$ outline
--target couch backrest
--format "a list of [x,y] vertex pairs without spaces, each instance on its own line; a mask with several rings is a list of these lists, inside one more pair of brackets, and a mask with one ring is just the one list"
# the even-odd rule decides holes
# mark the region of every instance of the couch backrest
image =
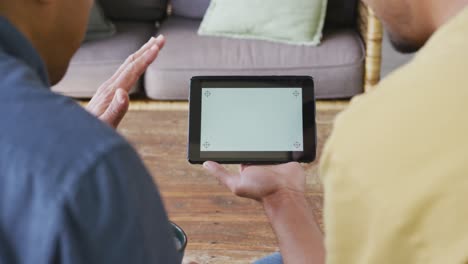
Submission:
[[100,3],[106,16],[113,20],[121,20],[144,21],[155,21],[163,19],[165,15],[167,7],[167,0],[98,0]]
[[172,10],[174,15],[190,18],[197,19],[202,19],[211,1],[209,0],[169,0],[172,5]]
[[355,25],[357,20],[357,5],[359,0],[328,0],[327,14],[326,23],[325,27],[346,27]]
[[[328,0],[327,14],[326,23],[326,27],[350,27],[356,25],[357,15],[357,4],[359,0]],[[177,15],[191,18],[200,19],[202,18],[211,0],[171,0],[173,8],[173,13]]]

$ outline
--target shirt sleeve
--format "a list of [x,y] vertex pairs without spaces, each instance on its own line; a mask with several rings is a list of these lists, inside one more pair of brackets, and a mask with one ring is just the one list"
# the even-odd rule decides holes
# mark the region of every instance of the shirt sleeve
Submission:
[[113,149],[101,157],[99,161],[82,176],[65,204],[64,213],[64,227],[59,237],[57,253],[61,263],[114,263],[181,263],[180,258],[176,251],[167,216],[157,189],[148,172],[135,152],[131,147],[124,144]]

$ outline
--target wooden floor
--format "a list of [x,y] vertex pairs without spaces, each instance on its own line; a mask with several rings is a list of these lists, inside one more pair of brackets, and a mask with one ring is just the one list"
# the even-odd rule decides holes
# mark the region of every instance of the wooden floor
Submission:
[[[184,263],[192,261],[199,263],[249,263],[258,258],[277,250],[277,242],[260,205],[253,201],[235,197],[199,166],[190,165],[187,161],[186,154],[187,128],[187,103],[154,103],[138,102],[132,104],[130,111],[120,126],[119,131],[132,142],[139,152],[152,174],[162,194],[170,219],[180,225],[188,234],[189,242]],[[335,115],[346,107],[346,103],[334,102],[318,103],[317,119],[318,127],[318,154],[323,149],[323,143],[330,133]],[[318,177],[317,162],[304,166],[308,173],[307,192],[318,221],[321,222],[322,206],[322,189]],[[230,169],[238,169],[234,165]]]

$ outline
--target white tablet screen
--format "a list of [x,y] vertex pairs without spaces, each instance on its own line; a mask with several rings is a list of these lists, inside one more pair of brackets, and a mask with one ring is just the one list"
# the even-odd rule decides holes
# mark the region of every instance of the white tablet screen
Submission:
[[200,151],[303,151],[303,143],[302,88],[297,87],[289,88],[202,88],[201,121],[201,132]]

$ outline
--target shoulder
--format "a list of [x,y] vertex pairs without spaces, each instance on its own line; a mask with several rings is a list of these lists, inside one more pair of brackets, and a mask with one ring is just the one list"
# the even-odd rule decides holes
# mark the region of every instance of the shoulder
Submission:
[[[455,41],[453,50],[438,50],[438,42],[432,42],[418,53],[413,60],[396,71],[382,81],[373,92],[359,96],[352,100],[347,110],[343,111],[336,119],[333,131],[327,144],[322,167],[342,166],[344,171],[361,170],[357,175],[363,175],[364,170],[375,169],[374,173],[381,175],[388,174],[381,172],[385,169],[390,174],[408,174],[410,169],[424,169],[420,166],[426,163],[426,160],[437,155],[441,160],[460,146],[468,146],[468,142],[464,134],[468,133],[468,124],[456,120],[465,120],[464,116],[468,109],[466,102],[468,98],[468,75],[464,72],[468,65],[468,52],[460,52],[455,47],[459,44]],[[388,166],[388,164],[400,164],[400,166]],[[407,161],[418,166],[410,166]]]
[[[328,194],[326,206],[329,238],[328,245],[332,249],[348,248],[350,252],[364,251],[350,242],[337,236],[337,232],[351,223],[366,223],[354,225],[354,240],[373,239],[383,245],[392,245],[401,252],[414,256],[418,252],[406,243],[407,233],[402,232],[402,226],[414,227],[414,223],[425,222],[421,228],[412,229],[419,239],[441,237],[424,244],[438,248],[449,241],[453,244],[466,241],[459,238],[460,219],[466,219],[468,215],[454,208],[460,208],[467,186],[465,150],[468,146],[466,114],[468,110],[468,75],[465,71],[468,67],[467,36],[460,34],[456,36],[442,32],[437,35],[418,53],[413,61],[397,70],[379,84],[374,91],[353,100],[348,109],[339,115],[322,160],[322,172],[325,188]],[[384,223],[386,236],[368,226],[381,227]],[[385,221],[396,215],[405,217],[397,220],[398,224]],[[444,219],[457,219],[450,225],[440,226]],[[348,219],[345,223],[338,219]]]
[[9,85],[14,85],[19,86],[23,85],[27,86],[40,84],[43,85],[38,74],[28,65],[24,62],[14,57],[4,53],[0,49],[0,72],[2,75],[0,81],[2,85],[1,89],[7,89]]
[[[351,137],[357,139],[362,138],[368,141],[376,140],[380,141],[384,140],[390,130],[394,136],[410,134],[409,128],[413,131],[422,131],[430,128],[435,124],[434,120],[442,121],[449,116],[459,116],[463,113],[462,109],[468,110],[466,104],[468,97],[468,76],[466,72],[468,65],[468,53],[465,48],[468,43],[468,37],[460,38],[439,33],[430,40],[425,47],[416,54],[413,60],[398,69],[380,82],[373,92],[359,96],[352,100],[347,110],[340,114],[336,121],[333,139],[349,140]],[[452,126],[460,126],[461,124],[451,123]]]
[[45,87],[32,70],[16,61],[12,60],[11,67],[16,69],[10,71],[4,62],[0,62],[0,72],[7,77],[0,79],[0,113],[2,117],[0,124],[0,159],[6,162],[0,162],[0,171],[10,173],[4,177],[33,177],[43,193],[53,193],[73,181],[87,168],[100,157],[119,147],[133,150],[129,144],[117,133],[111,128],[93,116],[71,99],[51,92],[49,87]]

